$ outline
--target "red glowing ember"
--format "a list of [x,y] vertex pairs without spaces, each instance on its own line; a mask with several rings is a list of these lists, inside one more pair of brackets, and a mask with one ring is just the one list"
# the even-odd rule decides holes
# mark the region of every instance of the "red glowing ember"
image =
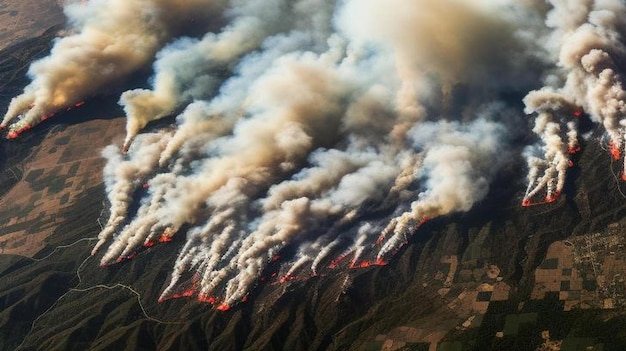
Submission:
[[363,261],[359,264],[359,268],[366,268],[371,266],[371,263],[369,261],[365,260]]
[[331,269],[333,269],[337,267],[346,257],[348,255],[341,255],[330,263],[328,267]]
[[205,294],[200,294],[202,295],[198,295],[198,300],[199,302],[203,302],[211,304],[215,304],[216,300],[216,298],[212,296],[209,296]]
[[522,202],[522,206],[525,207],[531,206],[531,203],[529,199],[524,199]]
[[614,143],[610,142],[609,143],[609,150],[612,156],[615,160],[619,160],[620,158],[620,150],[616,147]]
[[172,299],[173,298],[189,297],[193,296],[194,292],[194,290],[192,289],[188,289],[180,293],[176,293],[172,295]]
[[142,187],[144,189],[148,189],[150,187],[149,182],[148,184],[147,182],[143,184]]
[[17,138],[20,134],[32,128],[33,127],[29,124],[28,124],[23,127],[19,129],[10,131],[7,136],[7,139],[13,139]]
[[568,153],[571,155],[573,155],[581,151],[581,147],[577,145],[576,147],[572,146],[568,147]]
[[144,243],[144,247],[149,248],[155,245],[155,242],[150,240],[151,241],[148,241]]
[[168,236],[164,234],[163,234],[159,237],[158,242],[161,243],[165,243],[170,242],[172,241],[172,237]]
[[556,193],[552,195],[553,194],[548,195],[545,199],[545,203],[551,203],[557,200],[557,199],[560,195],[560,192],[556,192]]
[[217,308],[217,310],[222,311],[227,311],[231,308],[230,307],[228,304],[224,303],[220,304]]
[[279,279],[279,283],[281,283],[281,284],[286,282],[291,281],[296,279],[297,278],[291,275],[285,275]]
[[574,116],[578,118],[582,116],[583,112],[583,111],[578,109],[574,111],[573,114]]

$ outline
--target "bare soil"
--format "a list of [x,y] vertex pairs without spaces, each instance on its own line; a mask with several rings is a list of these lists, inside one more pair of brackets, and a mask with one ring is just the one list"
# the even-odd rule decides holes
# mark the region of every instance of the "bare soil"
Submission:
[[60,3],[60,0],[5,0],[0,3],[0,50],[12,45],[22,40],[32,38],[40,35],[45,31],[50,28],[64,23],[64,17]]

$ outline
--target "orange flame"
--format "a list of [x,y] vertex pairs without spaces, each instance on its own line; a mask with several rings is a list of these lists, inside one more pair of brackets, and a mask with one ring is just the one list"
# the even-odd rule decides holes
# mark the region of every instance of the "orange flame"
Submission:
[[369,261],[365,260],[363,261],[359,264],[360,269],[361,268],[366,268],[371,266],[371,263]]
[[548,195],[545,199],[545,203],[551,203],[557,200],[561,193],[559,192],[561,191],[557,191],[556,193],[552,195]]
[[279,283],[283,284],[284,283],[288,281],[291,281],[296,279],[296,277],[289,275],[285,275],[279,279]]
[[174,298],[189,297],[193,296],[194,292],[194,289],[190,288],[180,293],[177,293],[173,294],[171,298],[174,299]]
[[581,151],[581,147],[578,145],[574,146],[569,146],[568,149],[568,153],[571,155],[573,155]]
[[198,300],[199,302],[203,302],[211,304],[215,304],[216,300],[216,298],[212,296],[210,296],[206,294],[202,294],[198,295]]
[[165,243],[170,242],[172,241],[172,237],[168,236],[164,234],[163,234],[159,237],[158,241],[161,243]]
[[8,132],[7,139],[13,139],[17,138],[20,134],[31,129],[33,127],[29,124],[28,124],[23,127],[19,129]]
[[227,311],[231,308],[230,307],[228,304],[224,303],[220,304],[217,308],[217,310],[222,311]]
[[331,269],[333,269],[337,267],[347,256],[346,254],[342,254],[342,255],[332,261],[331,262],[328,267]]
[[620,151],[615,145],[613,142],[609,142],[609,150],[612,156],[615,160],[619,160],[620,158]]

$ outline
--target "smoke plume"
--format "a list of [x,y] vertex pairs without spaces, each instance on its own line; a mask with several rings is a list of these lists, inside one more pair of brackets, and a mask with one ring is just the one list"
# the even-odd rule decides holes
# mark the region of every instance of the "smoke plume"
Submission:
[[196,18],[204,21],[220,8],[214,4],[220,1],[194,0],[169,1],[165,0],[93,0],[86,2],[69,2],[64,9],[69,25],[69,34],[56,40],[49,56],[35,62],[30,66],[28,74],[33,81],[24,89],[24,93],[12,100],[0,126],[4,128],[18,117],[18,121],[10,126],[10,130],[18,134],[24,130],[30,128],[59,110],[67,107],[95,93],[140,68],[152,59],[154,55],[172,36],[179,32],[181,19]]
[[[547,15],[545,25],[552,30],[545,40],[547,49],[558,54],[551,58],[556,68],[546,75],[546,86],[538,90],[531,91],[524,100],[527,114],[537,114],[533,131],[541,138],[543,152],[529,152],[529,185],[522,204],[529,205],[537,193],[546,190],[546,202],[553,202],[562,191],[567,168],[571,165],[570,155],[578,152],[577,121],[585,111],[593,121],[602,125],[606,131],[612,156],[619,160],[623,154],[624,146],[626,106],[624,101],[626,97],[621,76],[626,50],[623,41],[623,35],[626,31],[626,4],[619,0],[585,1],[551,0],[552,8]],[[626,180],[625,172],[621,177]]]

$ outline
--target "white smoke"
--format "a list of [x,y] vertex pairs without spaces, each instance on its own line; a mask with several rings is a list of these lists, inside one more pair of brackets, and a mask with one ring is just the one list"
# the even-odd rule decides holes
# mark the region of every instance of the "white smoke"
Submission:
[[158,49],[164,45],[171,36],[179,32],[181,18],[188,18],[193,15],[203,22],[220,8],[216,5],[220,1],[194,0],[171,1],[163,0],[92,0],[85,2],[69,2],[64,8],[69,24],[69,35],[56,40],[49,56],[35,62],[28,68],[32,82],[24,89],[24,93],[12,100],[0,126],[5,127],[19,116],[19,121],[11,125],[10,130],[18,133],[39,123],[41,119],[93,94],[142,67],[153,58]]
[[[487,106],[495,99],[492,88],[482,89],[471,103],[469,122],[424,122],[441,117],[451,89],[457,84],[480,85],[478,81],[514,66],[514,52],[509,58],[502,52],[492,63],[453,55],[472,55],[470,48],[448,52],[444,44],[431,42],[418,35],[418,44],[399,41],[392,46],[380,45],[379,33],[397,23],[379,23],[370,29],[354,28],[356,21],[346,16],[357,3],[347,3],[337,18],[343,31],[336,33],[319,29],[333,27],[328,14],[326,24],[283,28],[280,34],[269,31],[253,53],[240,52],[225,62],[236,62],[233,77],[226,80],[214,98],[208,93],[194,98],[211,100],[192,102],[179,119],[178,127],[159,162],[170,169],[161,176],[164,182],[150,182],[150,197],[146,198],[135,216],[102,258],[103,265],[127,257],[133,244],[156,238],[164,229],[169,237],[185,225],[193,225],[161,299],[178,296],[177,287],[192,271],[199,299],[210,302],[220,295],[225,309],[244,297],[266,268],[282,250],[297,246],[296,254],[286,262],[284,280],[304,272],[315,275],[323,265],[334,267],[351,254],[350,267],[381,264],[402,245],[422,219],[467,210],[486,195],[491,178],[499,168],[499,160],[505,159],[504,128],[497,122],[476,117],[481,104]],[[445,30],[447,37],[460,30],[475,33],[475,44],[489,48],[522,47],[511,24],[502,19],[483,23],[492,11],[467,5],[475,19]],[[434,46],[440,56],[469,66],[457,68],[463,75],[423,66],[423,61],[404,62],[411,51]],[[173,104],[163,110],[167,114],[187,99],[178,87],[164,93]],[[176,67],[157,66],[157,82],[161,74],[185,82],[195,76],[186,73],[176,76]],[[381,247],[376,247],[384,218],[395,224]],[[194,72],[211,72],[215,60],[203,60]],[[500,43],[491,42],[493,37],[482,38],[486,30],[498,32]],[[513,74],[491,85],[514,85]],[[384,216],[372,223],[366,219],[379,210]],[[191,58],[199,46],[191,45],[177,48],[188,49]],[[213,42],[230,32],[206,36]],[[144,93],[157,97],[159,89],[156,83],[154,91]],[[148,113],[148,121],[164,115]],[[402,16],[405,9],[399,7],[394,15]],[[141,240],[126,239],[130,232]],[[376,12],[377,4],[371,3],[369,11]],[[443,103],[432,99],[443,95]],[[162,58],[174,52],[165,50]]]
[[[254,50],[259,49],[265,40],[277,34],[299,31],[301,26],[309,21],[310,14],[303,11],[302,7],[315,2],[303,1],[292,4],[285,0],[259,0],[255,1],[233,1],[227,12],[230,22],[220,33],[208,33],[201,39],[185,38],[179,39],[159,52],[154,67],[153,90],[139,89],[131,90],[122,94],[120,102],[124,106],[127,117],[127,133],[125,148],[129,146],[136,134],[151,121],[170,115],[182,104],[195,100],[201,100],[209,98],[219,84],[235,66],[240,58]],[[321,7],[324,3],[318,1],[315,10],[320,17],[324,12]]]
[[142,180],[147,179],[157,166],[159,158],[170,138],[168,134],[160,133],[153,134],[143,134],[128,157],[124,159],[116,147],[110,146],[104,149],[102,154],[107,160],[107,164],[104,170],[104,182],[110,204],[110,217],[99,236],[99,240],[93,250],[94,255],[102,244],[109,240],[125,219],[133,200],[133,195]]
[[620,0],[583,1],[567,0],[553,0],[549,2],[553,7],[547,15],[546,24],[552,31],[546,41],[546,49],[559,54],[552,58],[558,69],[546,76],[547,87],[530,92],[524,100],[527,114],[537,113],[534,132],[540,136],[544,151],[539,160],[534,154],[527,159],[530,167],[529,185],[523,204],[530,205],[533,197],[540,191],[546,190],[546,202],[554,201],[563,189],[566,171],[571,162],[569,155],[579,150],[576,122],[584,110],[594,122],[602,124],[608,134],[611,153],[618,160],[624,152],[624,139],[626,123],[626,94],[620,74],[626,53],[622,35],[626,32],[626,4]]

